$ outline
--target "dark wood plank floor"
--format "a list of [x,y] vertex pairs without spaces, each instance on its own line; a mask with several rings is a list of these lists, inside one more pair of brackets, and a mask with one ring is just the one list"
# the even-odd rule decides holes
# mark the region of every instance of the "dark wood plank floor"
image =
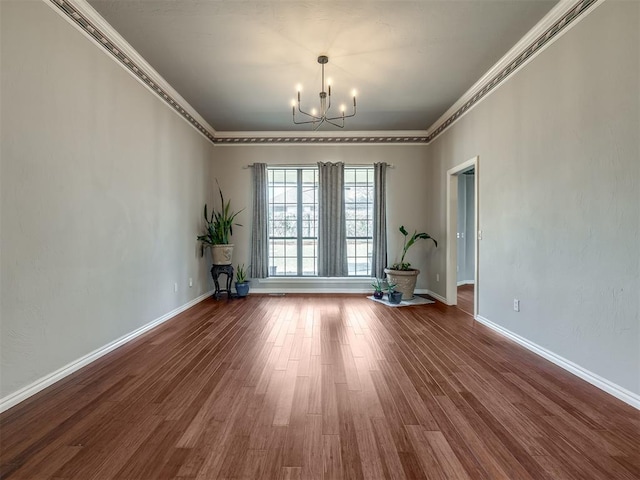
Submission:
[[472,284],[468,284],[466,285],[461,285],[457,287],[457,307],[470,315],[474,316],[474,292],[475,286]]
[[404,478],[463,479],[640,479],[640,421],[639,412],[485,328],[460,310],[440,304],[392,309],[357,296],[307,296],[265,297],[250,295],[246,300],[222,301],[207,300],[1,415],[1,479],[204,479],[227,478],[274,479]]

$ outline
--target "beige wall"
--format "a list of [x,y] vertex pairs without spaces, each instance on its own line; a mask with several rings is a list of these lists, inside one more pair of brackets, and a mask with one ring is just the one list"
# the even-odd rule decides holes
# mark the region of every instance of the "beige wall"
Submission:
[[[605,2],[430,145],[427,178],[429,228],[439,238],[445,239],[446,170],[479,154],[479,228],[484,232],[479,251],[479,315],[636,394],[640,393],[640,238],[640,148],[639,144],[640,120],[640,38],[638,33],[640,3],[636,2]],[[439,249],[431,259],[430,282],[437,294],[445,295],[445,249]],[[521,300],[521,312],[515,313],[512,307],[514,297]],[[441,283],[432,281],[439,271]]]
[[[394,168],[387,171],[387,221],[389,262],[399,258],[402,246],[402,237],[398,230],[399,225],[405,225],[407,229],[425,230],[428,223],[424,213],[427,196],[425,181],[427,170],[425,145],[408,146],[396,145],[346,145],[298,146],[275,145],[271,146],[222,146],[215,149],[215,170],[214,177],[218,179],[226,197],[232,199],[233,209],[247,208],[239,217],[239,222],[246,227],[235,230],[233,241],[237,245],[234,257],[236,262],[249,264],[252,196],[251,192],[252,178],[251,170],[243,167],[256,162],[275,164],[314,165],[318,162],[343,162],[347,164],[371,164],[382,161],[393,164]],[[418,242],[410,251],[408,257],[413,266],[421,270],[426,267],[428,256],[433,249],[425,242]],[[420,275],[417,288],[426,288],[426,275]],[[254,282],[254,287],[265,287],[259,282]],[[278,284],[270,283],[269,288],[278,288]],[[313,288],[306,284],[302,288]],[[367,287],[370,282],[363,282]]]
[[[210,192],[212,145],[43,2],[1,2],[1,13],[1,251],[1,342],[0,399],[211,290],[205,262],[198,257],[195,238],[200,226],[200,211]],[[179,283],[179,291],[174,294],[174,281]],[[189,276],[195,285],[188,289]]]

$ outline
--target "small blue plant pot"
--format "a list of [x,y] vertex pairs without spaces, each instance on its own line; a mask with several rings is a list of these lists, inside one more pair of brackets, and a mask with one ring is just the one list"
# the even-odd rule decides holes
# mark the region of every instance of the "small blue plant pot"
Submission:
[[401,302],[403,293],[398,291],[396,291],[388,294],[388,299],[389,303],[394,304],[400,304]]
[[240,282],[242,283],[236,282],[235,285],[236,291],[238,297],[245,297],[248,295],[250,287],[248,281],[246,282]]

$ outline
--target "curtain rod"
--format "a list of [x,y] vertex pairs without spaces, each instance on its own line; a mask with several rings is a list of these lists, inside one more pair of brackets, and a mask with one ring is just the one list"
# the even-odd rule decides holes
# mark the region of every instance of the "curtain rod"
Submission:
[[[317,168],[317,164],[296,165],[280,164],[268,164],[266,168]],[[374,166],[373,164],[345,164],[345,168],[361,168],[365,167],[370,168]],[[253,168],[254,164],[249,164],[242,167],[244,169]],[[395,169],[395,165],[391,164],[387,164],[387,168]]]

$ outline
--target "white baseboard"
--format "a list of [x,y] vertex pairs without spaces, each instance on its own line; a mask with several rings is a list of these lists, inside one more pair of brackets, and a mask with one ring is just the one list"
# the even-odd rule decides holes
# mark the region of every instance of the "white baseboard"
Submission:
[[[289,287],[281,288],[271,288],[251,287],[250,293],[261,294],[364,294],[371,295],[373,290],[371,287],[365,288],[356,287],[342,288],[331,287],[325,288],[320,287],[314,288],[293,288]],[[431,294],[430,290],[424,289],[415,289],[416,294]]]
[[0,413],[5,411],[30,397],[56,382],[62,379],[139,336],[170,319],[212,295],[213,290],[200,296],[152,321],[100,348],[99,348],[26,386],[0,399]]
[[640,395],[634,393],[594,373],[589,371],[578,365],[526,339],[483,317],[478,315],[476,320],[504,336],[512,340],[536,354],[548,360],[582,379],[628,404],[637,409],[640,409]]
[[371,294],[373,290],[372,288],[365,289],[361,288],[299,288],[257,288],[251,287],[250,293],[261,294]]
[[457,286],[468,285],[474,285],[475,283],[475,281],[473,280],[462,280],[464,281],[459,281],[457,282]]
[[426,290],[426,293],[442,303],[444,303],[445,305],[449,305],[448,304],[445,298],[438,294],[430,290]]

